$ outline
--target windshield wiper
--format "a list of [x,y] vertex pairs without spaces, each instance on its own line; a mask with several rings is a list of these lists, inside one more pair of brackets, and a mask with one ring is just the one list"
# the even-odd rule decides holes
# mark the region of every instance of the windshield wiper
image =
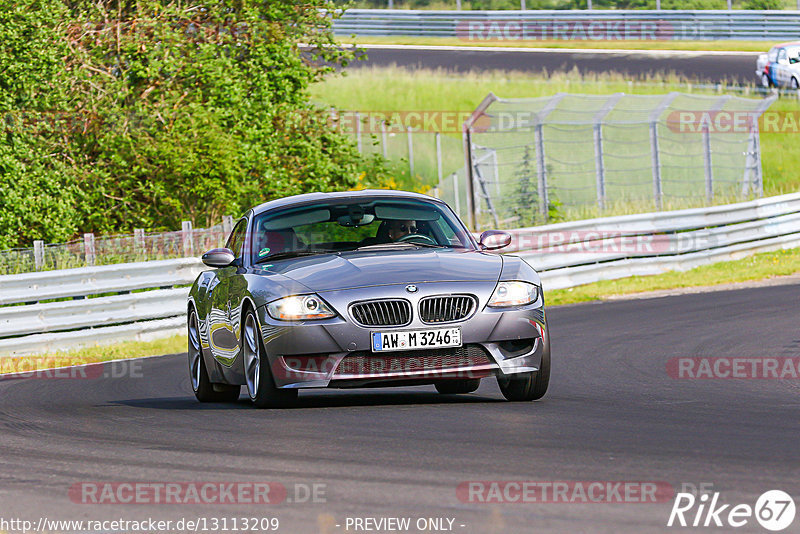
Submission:
[[300,250],[293,250],[281,252],[266,256],[258,259],[255,263],[258,264],[274,260],[287,259],[299,257],[338,252],[338,251],[330,249],[302,249]]
[[451,248],[446,245],[424,243],[408,242],[404,242],[401,241],[397,242],[381,243],[375,244],[362,246],[355,249],[356,251],[386,248],[391,248],[403,246],[417,247],[438,248]]

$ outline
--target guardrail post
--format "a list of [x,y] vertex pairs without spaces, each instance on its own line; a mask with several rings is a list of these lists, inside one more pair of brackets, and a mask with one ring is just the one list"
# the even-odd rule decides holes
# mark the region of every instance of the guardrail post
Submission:
[[182,228],[181,232],[182,236],[182,243],[184,256],[189,257],[194,255],[193,250],[192,227],[192,223],[189,221],[182,221]]
[[34,246],[34,258],[35,268],[37,271],[42,269],[44,265],[44,242],[41,240],[35,240],[33,244]]
[[84,233],[84,244],[85,262],[87,266],[94,266],[96,262],[95,245],[95,239],[93,233]]
[[136,254],[140,254],[144,255],[145,251],[145,240],[144,229],[134,229],[133,239],[134,243],[134,250]]

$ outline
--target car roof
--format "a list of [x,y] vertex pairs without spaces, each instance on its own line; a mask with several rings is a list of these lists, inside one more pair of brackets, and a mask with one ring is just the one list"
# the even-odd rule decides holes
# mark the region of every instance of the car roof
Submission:
[[344,191],[325,193],[319,192],[296,195],[273,200],[263,203],[253,208],[253,213],[256,215],[272,209],[288,207],[317,201],[344,200],[351,200],[362,198],[376,197],[406,199],[420,199],[429,201],[442,202],[442,201],[433,197],[419,193],[397,190],[384,190],[367,189],[355,191]]
[[773,48],[781,48],[793,46],[800,46],[800,41],[795,41],[791,42],[787,42],[775,45]]

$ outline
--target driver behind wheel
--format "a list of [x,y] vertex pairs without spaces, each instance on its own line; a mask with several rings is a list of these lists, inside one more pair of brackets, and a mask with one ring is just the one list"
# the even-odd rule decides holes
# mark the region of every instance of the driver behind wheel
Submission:
[[394,220],[390,222],[388,235],[391,241],[397,241],[410,234],[416,234],[418,231],[416,222],[412,220]]

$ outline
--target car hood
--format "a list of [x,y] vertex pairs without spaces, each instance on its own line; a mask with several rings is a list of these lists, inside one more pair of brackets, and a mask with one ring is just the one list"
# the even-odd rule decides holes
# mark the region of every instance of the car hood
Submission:
[[301,284],[313,291],[323,291],[396,284],[418,284],[428,282],[455,281],[497,281],[502,270],[503,260],[499,255],[471,250],[453,249],[440,250],[426,249],[411,250],[350,252],[339,254],[326,254],[279,261],[266,268],[271,272],[280,274]]

